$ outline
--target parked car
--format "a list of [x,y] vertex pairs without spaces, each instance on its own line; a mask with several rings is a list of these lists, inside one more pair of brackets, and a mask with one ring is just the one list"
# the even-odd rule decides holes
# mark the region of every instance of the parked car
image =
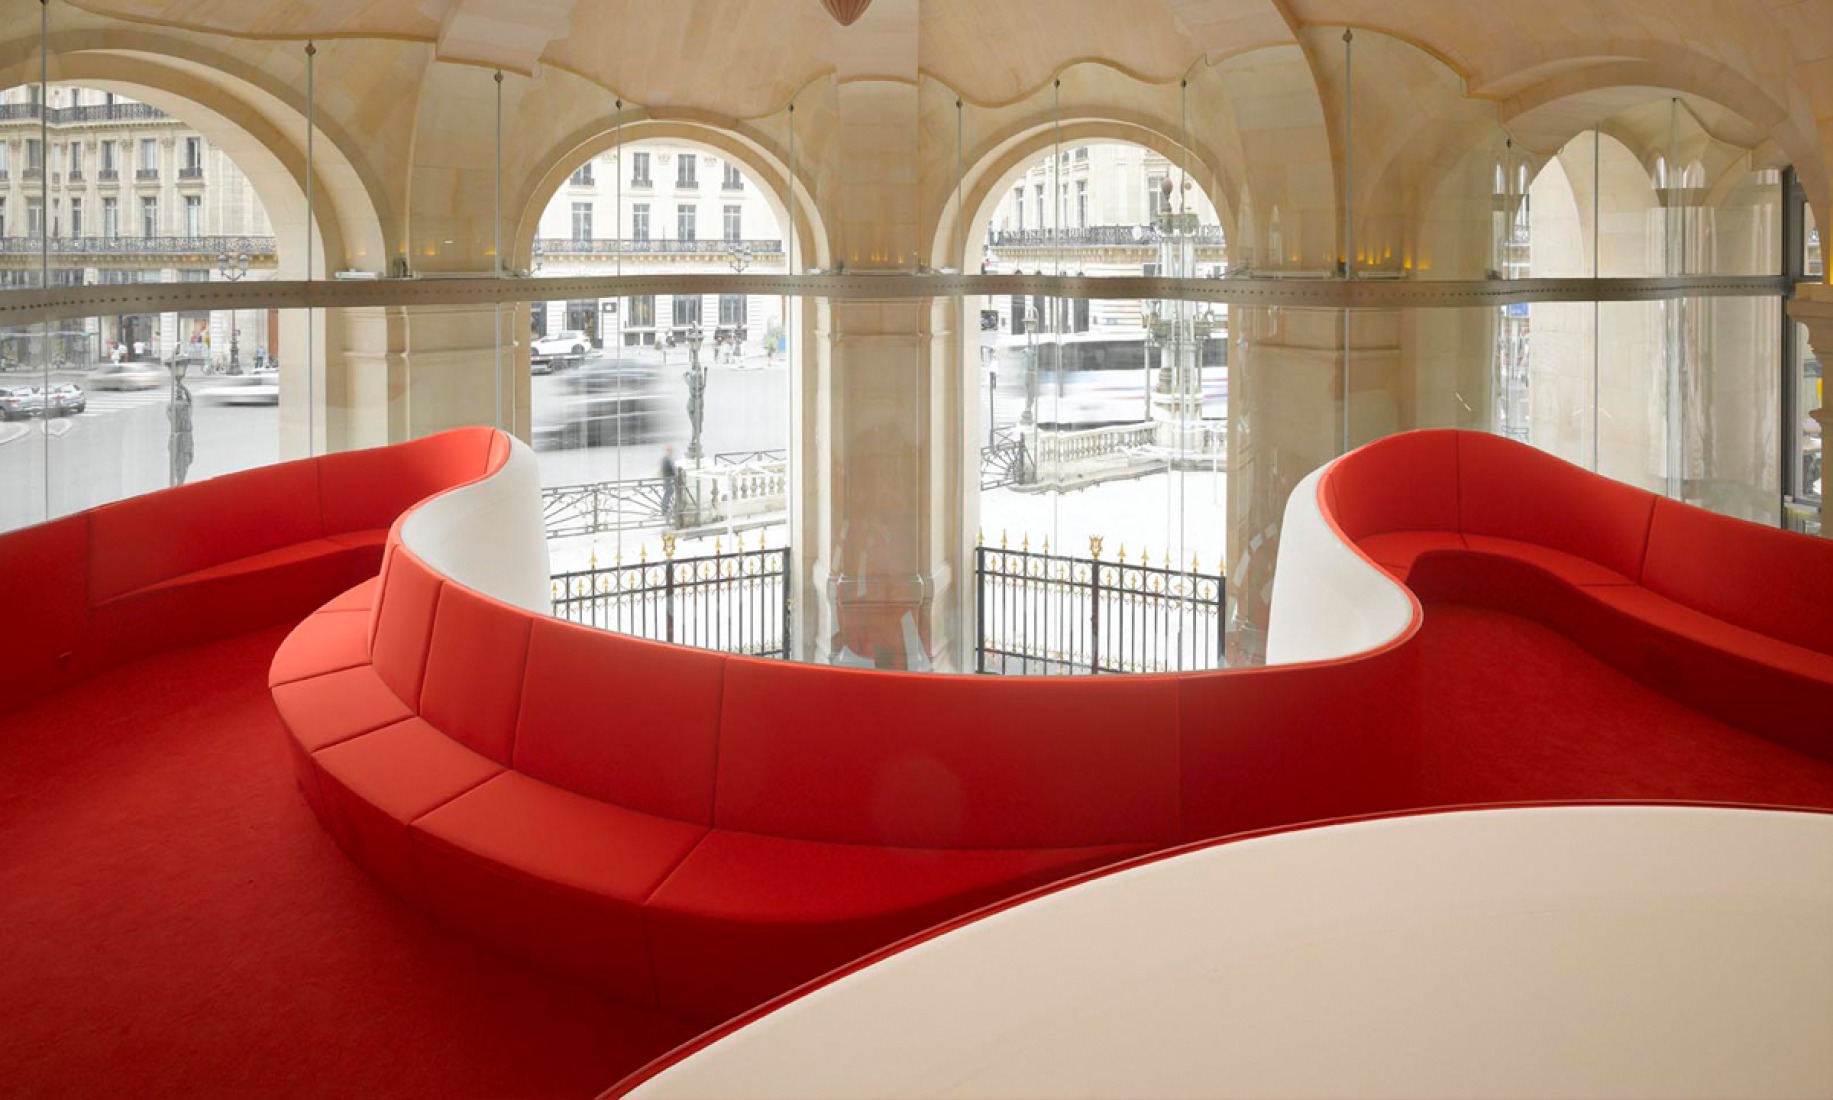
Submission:
[[86,393],[81,387],[73,383],[66,383],[50,387],[45,394],[45,412],[50,416],[79,414],[86,411]]
[[582,363],[591,343],[582,331],[569,330],[536,339],[531,346],[531,373],[542,374],[569,366],[577,366]]
[[42,415],[46,406],[43,390],[28,387],[0,387],[0,418],[8,421]]
[[169,383],[171,376],[161,365],[144,362],[125,361],[106,365],[88,375],[84,380],[89,388],[101,390],[138,390],[154,388]]

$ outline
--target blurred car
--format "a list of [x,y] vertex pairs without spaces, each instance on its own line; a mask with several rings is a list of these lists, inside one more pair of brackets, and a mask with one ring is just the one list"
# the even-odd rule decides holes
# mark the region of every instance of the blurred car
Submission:
[[660,438],[666,433],[673,412],[662,386],[662,373],[656,364],[632,360],[597,361],[560,382],[554,395],[536,405],[532,439],[537,449],[555,449],[640,443]]
[[582,364],[591,343],[582,331],[570,330],[536,339],[531,346],[531,373],[544,374],[570,365],[577,366]]
[[125,361],[106,365],[86,376],[84,382],[90,389],[105,390],[138,390],[154,388],[169,383],[171,376],[163,367],[155,363]]
[[29,387],[0,387],[0,418],[8,421],[42,415],[46,407],[45,397],[43,391]]
[[46,414],[51,416],[80,414],[86,411],[86,393],[81,387],[73,383],[66,383],[51,387],[44,393]]
[[245,374],[221,376],[211,387],[198,391],[197,398],[207,403],[221,405],[266,406],[278,405],[280,397],[278,369],[256,369]]

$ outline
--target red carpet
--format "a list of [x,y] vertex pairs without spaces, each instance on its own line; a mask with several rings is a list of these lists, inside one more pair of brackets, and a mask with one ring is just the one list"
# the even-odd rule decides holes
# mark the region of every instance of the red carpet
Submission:
[[143,1096],[590,1096],[694,1031],[670,1019],[605,1004],[596,996],[448,937],[383,894],[330,842],[294,785],[264,677],[283,628],[158,657],[120,669],[0,721],[0,1051],[0,1095],[21,1096],[128,1094]]
[[[691,1033],[678,1021],[605,1004],[589,993],[470,947],[393,903],[335,848],[296,792],[264,680],[281,629],[151,659],[110,673],[0,721],[0,1080],[5,1096],[95,1095],[112,1091],[143,1096],[590,1096]],[[1713,722],[1634,685],[1545,628],[1490,611],[1435,605],[1425,627],[1426,672],[1432,684],[1423,761],[1438,802],[1598,797],[1675,797],[1833,806],[1833,768]]]
[[1572,641],[1536,623],[1489,609],[1432,603],[1422,631],[1424,679],[1433,688],[1424,700],[1423,777],[1436,803],[1603,798],[1681,799],[1833,807],[1833,765],[1735,729],[1654,693],[1597,661]]

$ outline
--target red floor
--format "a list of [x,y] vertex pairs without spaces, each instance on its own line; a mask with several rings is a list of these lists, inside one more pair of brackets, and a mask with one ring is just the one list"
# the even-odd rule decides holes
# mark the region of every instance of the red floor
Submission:
[[[264,680],[281,629],[141,662],[0,721],[0,1094],[32,1096],[131,1091],[138,1096],[590,1096],[690,1033],[682,1023],[619,1007],[453,939],[396,905],[348,862],[320,829],[294,787]],[[1559,636],[1515,618],[1469,608],[1433,607],[1424,646],[1434,693],[1423,763],[1445,802],[1603,796],[1678,797],[1833,806],[1833,768],[1719,725],[1632,685]]]

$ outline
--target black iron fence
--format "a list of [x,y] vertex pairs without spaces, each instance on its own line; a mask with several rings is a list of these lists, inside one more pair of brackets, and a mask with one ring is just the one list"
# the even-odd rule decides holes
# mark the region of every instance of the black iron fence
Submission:
[[1027,538],[1016,548],[998,547],[978,546],[975,553],[977,596],[976,670],[981,673],[1027,675],[1086,673],[1150,673],[1222,667],[1225,652],[1226,586],[1222,571],[1202,572],[1194,559],[1183,569],[1166,560],[1154,565],[1146,554],[1129,563],[1123,547],[1113,560],[1103,560],[1101,539],[1092,540],[1090,557],[1051,554],[1047,541],[1039,551],[1030,550]]
[[637,561],[556,574],[553,578],[553,612],[558,618],[663,642],[762,657],[787,658],[791,637],[790,554],[787,548],[765,548],[760,534],[758,547],[725,549],[717,540],[712,554],[675,558],[675,539],[664,535],[663,560],[650,562],[645,549]]

